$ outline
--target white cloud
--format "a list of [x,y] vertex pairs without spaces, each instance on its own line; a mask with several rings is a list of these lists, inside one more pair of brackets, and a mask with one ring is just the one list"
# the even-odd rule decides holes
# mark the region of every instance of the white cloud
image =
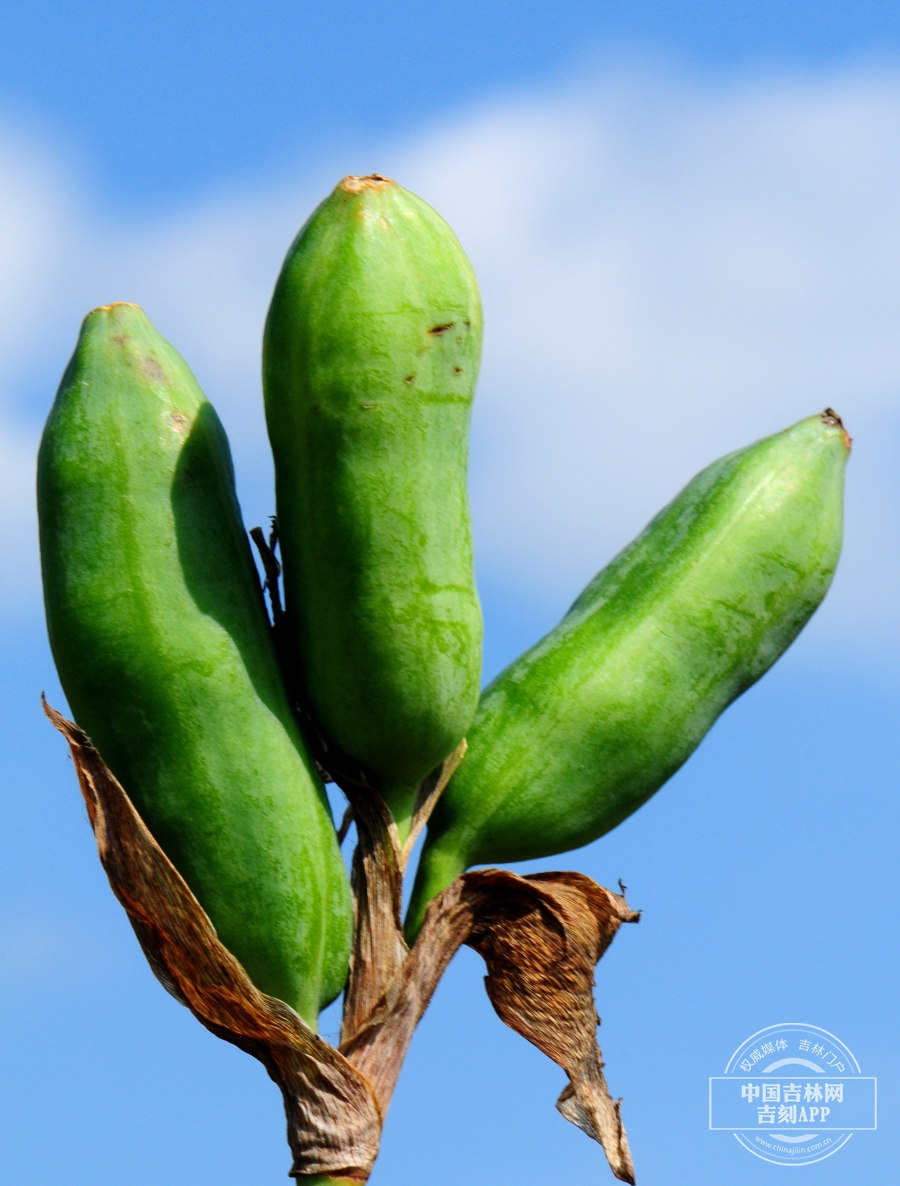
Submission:
[[[865,73],[697,85],[655,69],[635,68],[478,109],[412,140],[325,162],[315,174],[219,196],[156,225],[81,225],[78,250],[68,252],[55,273],[42,261],[32,272],[53,292],[67,338],[54,346],[63,362],[81,312],[108,299],[136,299],[189,359],[227,422],[255,521],[267,511],[265,448],[259,400],[258,349],[266,302],[280,259],[299,223],[342,171],[386,171],[433,203],[455,226],[481,278],[486,308],[486,354],[473,436],[473,490],[481,568],[531,598],[564,608],[588,577],[697,471],[714,457],[831,404],[841,412],[858,442],[849,473],[847,551],[834,593],[816,628],[822,641],[838,630],[848,643],[898,641],[893,602],[900,577],[896,451],[900,420],[900,75]],[[54,187],[21,170],[36,199],[23,205],[54,225]],[[35,345],[3,339],[15,368]],[[45,240],[32,234],[21,254],[27,264]],[[6,454],[21,446],[0,435]]]
[[32,355],[41,356],[47,345],[43,335],[48,313],[52,320],[55,302],[54,284],[58,281],[69,212],[58,172],[18,138],[0,130],[0,301],[0,542],[0,605],[19,604],[36,593],[38,578],[34,500],[34,455],[38,436],[34,428],[17,415],[16,389],[27,378]]
[[6,383],[17,367],[27,363],[28,354],[40,340],[39,319],[42,305],[52,298],[53,286],[58,277],[70,208],[65,195],[60,174],[46,158],[16,137],[0,128],[0,254],[3,264],[0,274],[0,375]]
[[492,574],[563,609],[595,570],[696,472],[715,457],[831,404],[839,409],[858,441],[848,476],[847,547],[836,587],[815,627],[822,643],[898,640],[894,603],[900,574],[900,483],[896,478],[900,398],[900,78],[864,73],[827,79],[700,87],[658,74],[632,72],[558,94],[475,114],[414,154],[406,177],[456,225],[482,280],[487,306],[487,346],[475,437],[474,490],[480,549]]

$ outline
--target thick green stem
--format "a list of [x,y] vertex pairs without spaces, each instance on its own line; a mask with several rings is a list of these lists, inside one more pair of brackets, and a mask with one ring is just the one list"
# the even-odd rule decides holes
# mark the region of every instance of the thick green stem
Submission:
[[381,787],[381,793],[388,804],[397,826],[399,839],[401,845],[405,842],[411,830],[413,811],[418,790],[418,784],[412,786],[403,783],[390,786]]
[[426,847],[419,864],[405,923],[406,940],[409,945],[413,945],[421,928],[428,905],[434,896],[453,882],[465,869],[465,864],[456,851],[443,852],[439,849]]

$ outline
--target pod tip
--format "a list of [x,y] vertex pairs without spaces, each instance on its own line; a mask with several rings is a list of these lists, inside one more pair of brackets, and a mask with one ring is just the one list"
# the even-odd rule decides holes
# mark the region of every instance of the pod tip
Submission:
[[[146,319],[146,315],[141,307],[129,302],[112,302],[105,305],[98,306],[90,310],[85,317],[82,324],[82,333],[117,331],[119,326],[129,326]],[[135,314],[139,314],[140,318],[135,318]]]
[[821,419],[824,424],[837,427],[842,430],[846,445],[849,449],[852,443],[852,439],[847,432],[841,418],[835,410],[830,407],[827,407],[821,414]]
[[339,188],[348,193],[357,194],[367,189],[380,190],[396,184],[392,179],[376,174],[364,176],[358,176],[350,175],[344,178],[339,184]]

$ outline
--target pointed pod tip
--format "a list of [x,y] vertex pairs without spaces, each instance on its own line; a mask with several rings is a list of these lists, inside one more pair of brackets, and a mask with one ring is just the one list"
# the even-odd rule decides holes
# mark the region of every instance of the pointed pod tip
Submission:
[[843,436],[844,442],[848,450],[852,447],[852,439],[848,434],[841,418],[835,410],[827,406],[821,414],[821,419],[824,424],[828,426],[839,428]]

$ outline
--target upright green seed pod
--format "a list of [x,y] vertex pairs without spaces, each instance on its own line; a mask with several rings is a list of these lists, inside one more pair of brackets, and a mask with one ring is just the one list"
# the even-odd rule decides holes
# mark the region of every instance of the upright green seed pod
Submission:
[[469,738],[468,754],[449,784],[432,817],[409,912],[408,932],[416,934],[429,900],[470,865],[540,858],[583,846],[609,831],[644,803],[686,760],[724,709],[763,674],[788,647],[824,597],[838,561],[842,532],[843,473],[851,441],[831,410],[723,458],[699,474],[586,588],[559,625],[495,679],[484,693]]
[[266,324],[263,367],[267,422],[275,460],[278,522],[288,620],[296,664],[312,711],[328,740],[371,772],[405,835],[415,793],[420,781],[453,750],[473,720],[480,680],[482,623],[475,585],[466,477],[470,412],[480,357],[481,311],[475,276],[452,230],[426,203],[388,179],[347,177],[314,213],[289,251],[276,286]]
[[71,710],[134,802],[154,836],[199,899],[223,941],[260,989],[287,1002],[314,1026],[319,1009],[341,992],[347,971],[353,922],[349,884],[321,783],[307,755],[283,688],[253,562],[237,505],[229,447],[220,422],[183,360],[134,305],[116,304],[89,313],[46,426],[39,455],[38,493],[45,603],[52,651]]

